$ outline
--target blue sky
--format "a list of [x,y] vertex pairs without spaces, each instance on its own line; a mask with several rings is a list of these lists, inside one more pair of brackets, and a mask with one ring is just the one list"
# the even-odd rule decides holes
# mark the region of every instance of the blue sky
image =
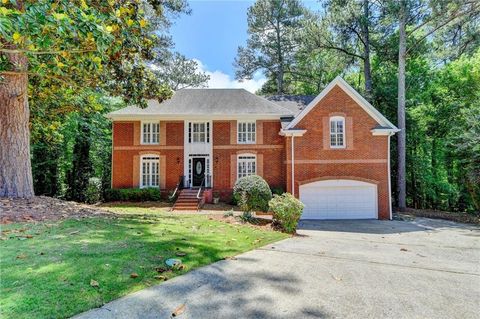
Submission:
[[[239,45],[245,45],[247,37],[247,9],[255,2],[248,0],[219,0],[215,1],[189,0],[192,15],[184,15],[177,19],[171,29],[171,33],[174,41],[176,50],[190,58],[198,60],[201,69],[210,75],[209,87],[242,87],[253,92],[257,90],[266,80],[260,72],[250,81],[239,82],[234,80],[234,72],[233,62]],[[303,1],[308,7],[313,8],[320,7],[316,0]]]

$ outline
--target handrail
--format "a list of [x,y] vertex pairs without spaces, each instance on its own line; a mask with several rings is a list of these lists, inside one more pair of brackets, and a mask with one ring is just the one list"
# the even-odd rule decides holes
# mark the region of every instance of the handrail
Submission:
[[180,176],[179,181],[176,185],[176,187],[173,194],[170,197],[169,195],[169,200],[173,200],[171,199],[175,198],[177,192],[182,186],[183,188],[183,182],[184,176]]
[[199,189],[197,193],[197,199],[200,200],[201,196],[200,196],[203,186],[205,182],[205,176],[204,176],[200,185]]

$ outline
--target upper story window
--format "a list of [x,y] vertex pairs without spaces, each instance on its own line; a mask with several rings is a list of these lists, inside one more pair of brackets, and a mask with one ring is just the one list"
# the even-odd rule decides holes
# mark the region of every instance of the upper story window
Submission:
[[238,122],[238,126],[237,133],[238,136],[237,141],[240,144],[254,144],[256,141],[256,126],[255,122]]
[[189,143],[209,143],[210,127],[210,123],[208,122],[200,122],[196,123],[194,122],[190,122],[189,125]]
[[340,116],[335,116],[330,118],[330,147],[333,148],[345,148],[345,118]]
[[159,156],[153,155],[146,155],[141,158],[141,182],[140,187],[159,187]]
[[253,154],[242,154],[238,156],[237,161],[237,178],[239,178],[256,174],[256,156]]
[[142,138],[141,143],[144,144],[158,144],[159,142],[159,123],[157,122],[142,122]]

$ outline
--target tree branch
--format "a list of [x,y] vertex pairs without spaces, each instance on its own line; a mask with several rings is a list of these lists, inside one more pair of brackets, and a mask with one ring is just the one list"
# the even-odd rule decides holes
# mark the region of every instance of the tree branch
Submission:
[[428,32],[414,43],[406,52],[406,54],[407,54],[421,42],[428,37],[457,18],[467,14],[470,13],[475,13],[479,8],[479,6],[474,6],[474,7],[467,11],[460,11],[453,15],[443,22],[438,25],[434,28]]

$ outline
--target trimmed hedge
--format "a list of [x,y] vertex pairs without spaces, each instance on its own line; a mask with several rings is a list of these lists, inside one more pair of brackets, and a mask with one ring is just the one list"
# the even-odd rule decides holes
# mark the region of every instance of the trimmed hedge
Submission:
[[158,188],[130,188],[126,189],[107,189],[105,192],[104,198],[106,202],[115,201],[157,201],[161,199],[161,194]]
[[268,211],[268,202],[272,197],[272,193],[268,184],[263,178],[257,175],[253,175],[249,176],[243,177],[236,181],[233,194],[236,201],[240,207],[244,212],[261,211],[265,212]]

